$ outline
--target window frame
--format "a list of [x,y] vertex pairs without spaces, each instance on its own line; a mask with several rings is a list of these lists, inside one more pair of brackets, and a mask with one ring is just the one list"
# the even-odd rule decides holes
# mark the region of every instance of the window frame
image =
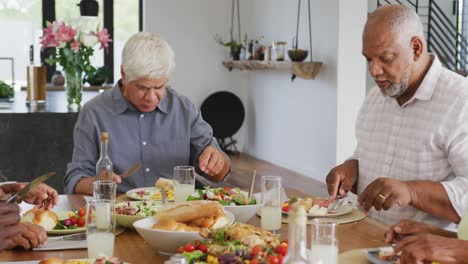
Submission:
[[[112,39],[113,38],[114,32],[114,0],[103,0],[103,6],[99,8],[103,8],[103,22],[105,29],[106,27]],[[42,28],[46,27],[47,21],[56,21],[55,0],[42,0]],[[114,46],[113,42],[109,42],[108,52],[104,52],[104,64],[110,73],[109,80],[110,83],[114,83]],[[56,65],[51,65],[44,63],[46,58],[48,58],[54,51],[55,53],[55,48],[48,48],[41,51],[41,61],[47,68],[47,82],[51,81],[52,76],[56,69]],[[138,0],[139,4],[139,31],[141,32],[143,29],[143,0]]]

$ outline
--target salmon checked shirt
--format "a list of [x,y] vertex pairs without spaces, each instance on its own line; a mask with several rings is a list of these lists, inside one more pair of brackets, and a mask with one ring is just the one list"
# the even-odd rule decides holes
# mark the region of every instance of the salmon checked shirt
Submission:
[[[359,171],[358,194],[362,192],[368,184],[380,177],[389,177],[404,181],[413,180],[427,180],[442,183],[454,208],[461,217],[467,211],[468,205],[468,84],[465,78],[443,67],[434,55],[433,63],[413,97],[401,107],[394,98],[383,96],[378,87],[374,87],[366,98],[358,116],[356,127],[357,147],[352,158],[359,160]],[[411,219],[450,229],[456,228],[450,221],[438,218],[421,211],[411,206],[401,208],[393,208],[388,211],[382,211],[378,212],[372,209],[369,216],[387,224],[394,224],[403,219]],[[433,191],[428,188],[427,192]]]

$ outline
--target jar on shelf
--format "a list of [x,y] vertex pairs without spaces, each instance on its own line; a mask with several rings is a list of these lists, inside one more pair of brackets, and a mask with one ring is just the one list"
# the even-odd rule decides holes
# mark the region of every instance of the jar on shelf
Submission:
[[285,41],[276,41],[275,44],[276,57],[276,61],[284,61],[285,52],[285,48],[287,44],[287,42]]

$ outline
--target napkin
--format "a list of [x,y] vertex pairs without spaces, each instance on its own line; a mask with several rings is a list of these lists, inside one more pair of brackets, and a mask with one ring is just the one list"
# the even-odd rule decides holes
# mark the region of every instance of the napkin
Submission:
[[86,249],[87,247],[87,243],[86,239],[82,240],[68,240],[52,241],[48,241],[46,244],[33,249],[35,251],[43,251],[54,250],[75,249]]

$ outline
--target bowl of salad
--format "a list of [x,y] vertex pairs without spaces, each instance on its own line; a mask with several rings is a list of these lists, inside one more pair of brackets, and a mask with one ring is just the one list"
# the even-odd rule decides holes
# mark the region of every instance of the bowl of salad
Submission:
[[138,220],[146,218],[155,215],[161,205],[161,202],[155,201],[133,201],[129,202],[124,202],[116,204],[115,208],[116,218],[116,222],[121,226],[128,228],[133,228],[133,223]]
[[217,201],[222,204],[225,210],[231,212],[235,217],[235,221],[245,223],[254,216],[261,206],[255,198],[248,199],[248,193],[239,189],[240,188],[220,187],[215,188],[209,187],[204,188],[206,189],[198,189],[191,195],[187,199],[187,201],[194,200],[210,200]]

